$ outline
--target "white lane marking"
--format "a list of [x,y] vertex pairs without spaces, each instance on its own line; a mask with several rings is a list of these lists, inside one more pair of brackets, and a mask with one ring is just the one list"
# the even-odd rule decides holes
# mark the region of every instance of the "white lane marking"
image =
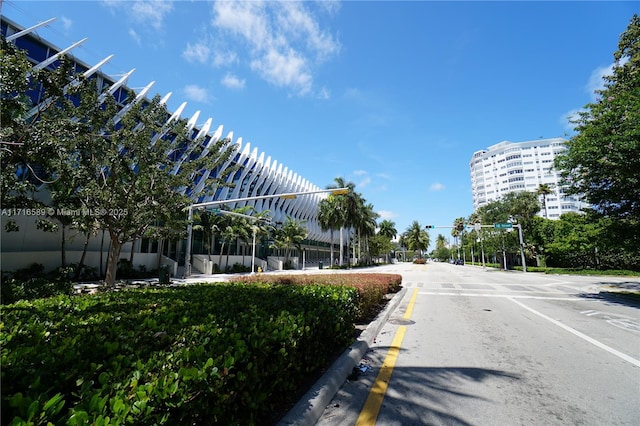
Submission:
[[[570,297],[537,296],[520,294],[519,295],[505,294],[477,293],[448,292],[440,292],[420,291],[419,294],[441,296],[456,296],[479,297],[488,297],[486,298],[494,297],[499,298],[530,299],[553,300],[576,301],[590,301],[582,298]],[[559,293],[562,294],[567,294],[565,293]]]
[[512,297],[508,298],[513,302],[519,305],[525,309],[558,326],[592,344],[640,368],[640,360],[634,358],[608,346],[558,321],[540,312],[535,310],[516,300]]
[[629,316],[593,310],[579,312],[587,316],[600,317],[604,320],[609,324],[619,328],[637,333],[640,333],[640,323],[634,318]]

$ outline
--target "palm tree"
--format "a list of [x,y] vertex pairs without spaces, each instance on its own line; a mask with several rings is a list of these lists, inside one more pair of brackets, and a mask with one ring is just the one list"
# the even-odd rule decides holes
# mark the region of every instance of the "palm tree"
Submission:
[[193,226],[193,231],[202,231],[203,235],[203,242],[204,248],[209,260],[211,260],[211,241],[214,233],[215,233],[219,230],[218,225],[220,221],[215,219],[220,217],[209,211],[206,210],[201,212],[196,213],[194,219],[199,223]]
[[329,185],[326,189],[345,188],[349,188],[349,192],[346,194],[333,194],[337,199],[336,207],[338,219],[338,223],[340,226],[340,259],[339,263],[342,267],[344,256],[344,235],[343,233],[345,228],[349,229],[354,225],[357,207],[356,195],[354,191],[355,187],[354,183],[345,181],[343,177],[335,177],[333,185]]
[[[379,225],[378,235],[387,239],[390,241],[397,236],[397,231],[395,227],[395,223],[389,220],[384,219]],[[389,261],[389,252],[385,254],[387,264]]]
[[402,238],[408,249],[417,252],[419,257],[422,258],[422,251],[427,250],[429,246],[430,242],[430,238],[428,233],[423,229],[417,221],[414,221],[410,227],[404,232]]
[[397,235],[397,231],[395,227],[395,223],[389,220],[384,219],[380,224],[379,227],[378,234],[390,239],[390,240],[396,237]]
[[549,184],[540,184],[536,191],[537,196],[538,195],[542,195],[543,205],[543,207],[545,211],[545,218],[548,219],[548,215],[546,201],[547,195],[549,195],[553,193],[554,192],[551,185]]
[[459,217],[454,220],[452,229],[451,234],[454,238],[456,242],[457,249],[458,255],[458,260],[460,257],[460,248],[461,242],[459,245],[458,241],[458,237],[462,237],[463,231],[464,233],[465,220],[463,217]]
[[214,225],[218,232],[222,243],[219,255],[219,262],[218,264],[221,269],[222,261],[222,257],[226,244],[227,248],[226,265],[225,270],[230,268],[228,264],[231,248],[231,244],[240,239],[247,241],[250,227],[247,219],[233,215],[233,213],[242,215],[246,215],[254,207],[248,206],[244,206],[235,209],[228,213],[213,217],[217,223]]
[[[359,208],[357,220],[358,242],[358,258],[362,257],[361,251],[362,247],[362,243],[364,243],[364,249],[366,256],[366,263],[370,265],[369,244],[369,237],[375,235],[375,230],[377,225],[376,220],[380,217],[374,210],[373,204],[368,204],[364,204]],[[365,199],[360,196],[360,200],[364,203]]]
[[274,247],[280,249],[285,249],[285,266],[289,263],[290,252],[292,248],[296,248],[301,251],[301,244],[307,236],[307,230],[303,225],[304,221],[298,221],[287,215],[286,220],[281,228],[277,229],[274,236]]
[[436,250],[444,248],[448,247],[447,246],[447,241],[444,235],[440,234],[437,236],[436,243]]
[[252,258],[252,272],[256,272],[254,263],[256,254],[255,249],[256,240],[261,241],[265,238],[268,238],[274,231],[270,210],[264,210],[256,213],[255,207],[251,209],[251,214],[255,219],[248,225],[251,232]]
[[334,263],[334,230],[340,229],[341,223],[338,206],[338,200],[335,195],[330,195],[325,199],[324,199],[319,203],[318,218],[318,223],[323,231],[330,230],[330,260],[332,266]]

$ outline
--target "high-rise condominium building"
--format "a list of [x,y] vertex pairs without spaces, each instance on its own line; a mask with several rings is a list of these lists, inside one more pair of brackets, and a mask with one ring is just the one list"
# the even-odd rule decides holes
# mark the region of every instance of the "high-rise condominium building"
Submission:
[[579,212],[581,208],[586,206],[579,197],[565,195],[559,183],[560,173],[553,168],[555,156],[566,149],[565,141],[562,137],[521,142],[504,141],[474,153],[470,162],[470,168],[474,210],[490,202],[498,200],[507,193],[524,191],[535,192],[543,184],[547,184],[553,193],[546,196],[546,209],[542,207],[538,215],[551,219],[558,219],[560,215],[569,212]]

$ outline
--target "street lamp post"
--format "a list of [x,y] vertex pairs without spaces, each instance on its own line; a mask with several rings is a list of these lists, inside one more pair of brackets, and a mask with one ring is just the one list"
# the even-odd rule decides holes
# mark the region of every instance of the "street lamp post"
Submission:
[[[344,194],[349,192],[350,188],[336,188],[334,189],[316,190],[312,191],[296,192],[257,196],[223,200],[191,204],[188,208],[187,240],[185,254],[185,270],[184,274],[186,278],[191,275],[191,252],[193,225],[193,210],[197,208],[203,208],[237,202],[250,201],[273,198],[294,198],[300,196],[323,193],[340,194]],[[249,217],[255,219],[254,217],[231,212],[226,212],[223,214],[231,214]],[[254,257],[255,255],[255,231],[254,233]],[[252,270],[253,272],[253,263]]]

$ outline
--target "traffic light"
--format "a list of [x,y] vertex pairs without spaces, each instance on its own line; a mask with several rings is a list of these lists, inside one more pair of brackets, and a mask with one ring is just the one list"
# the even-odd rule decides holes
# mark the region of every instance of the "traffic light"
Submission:
[[436,227],[433,225],[426,225],[425,228],[428,229],[433,229]]

